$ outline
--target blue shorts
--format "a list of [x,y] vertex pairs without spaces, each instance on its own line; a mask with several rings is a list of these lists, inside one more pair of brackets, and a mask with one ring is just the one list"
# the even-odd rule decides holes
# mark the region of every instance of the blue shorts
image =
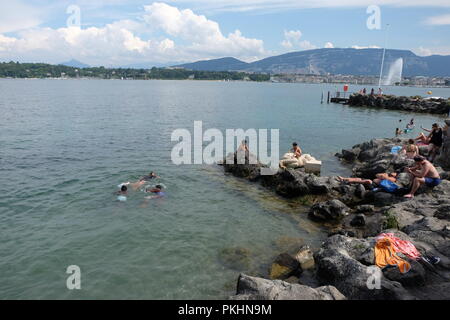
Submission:
[[438,178],[432,178],[426,177],[425,180],[426,185],[430,187],[434,187],[438,186],[441,182],[442,180]]

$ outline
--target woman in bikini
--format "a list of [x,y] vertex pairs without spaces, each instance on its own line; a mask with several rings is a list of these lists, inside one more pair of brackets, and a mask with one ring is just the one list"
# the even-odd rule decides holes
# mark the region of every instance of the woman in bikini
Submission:
[[400,152],[402,153],[400,154],[405,154],[408,159],[412,159],[416,156],[419,155],[419,149],[414,140],[413,139],[409,139],[408,142],[409,143],[405,145]]

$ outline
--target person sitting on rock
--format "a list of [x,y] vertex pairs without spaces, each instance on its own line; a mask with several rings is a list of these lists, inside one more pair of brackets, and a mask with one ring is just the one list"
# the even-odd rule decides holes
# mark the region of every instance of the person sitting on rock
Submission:
[[409,139],[407,144],[401,149],[400,154],[402,154],[406,155],[406,158],[411,159],[412,159],[416,156],[420,155],[418,146],[416,144],[414,139]]
[[243,140],[237,150],[234,155],[234,160],[236,164],[249,164],[249,149],[247,140]]
[[431,130],[421,127],[424,131],[431,133],[427,136],[423,133],[420,133],[418,137],[413,140],[415,140],[424,143],[422,144],[427,144],[431,143],[431,138],[440,131],[442,136],[442,129],[440,129],[438,124],[436,123],[432,125],[432,129]]
[[415,167],[409,167],[404,170],[412,175],[412,184],[410,193],[407,194],[403,197],[408,198],[413,198],[415,194],[421,185],[425,184],[430,187],[434,187],[440,184],[441,182],[440,176],[436,168],[427,160],[421,156],[416,156],[414,159],[415,163]]
[[433,162],[443,143],[443,131],[436,122],[432,127],[432,130],[430,134],[429,147],[429,159],[432,163]]
[[294,155],[298,160],[301,157],[302,153],[302,151],[296,142],[295,142],[292,144],[293,146],[294,147],[290,150]]

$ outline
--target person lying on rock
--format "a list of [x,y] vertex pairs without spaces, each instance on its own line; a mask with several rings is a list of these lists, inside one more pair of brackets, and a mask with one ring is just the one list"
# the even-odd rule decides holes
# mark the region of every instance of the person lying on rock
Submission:
[[414,158],[415,166],[406,168],[405,171],[412,175],[412,184],[410,193],[407,194],[403,197],[408,198],[413,198],[415,194],[421,185],[425,184],[432,188],[440,184],[441,182],[440,176],[436,168],[427,160],[421,156],[417,156]]
[[295,154],[294,155],[298,160],[301,157],[302,153],[302,151],[296,142],[295,142],[292,145],[293,147],[290,151]]
[[374,184],[376,185],[380,185],[381,181],[384,180],[388,180],[392,182],[397,182],[398,173],[394,172],[395,173],[380,173],[376,175],[376,179],[372,180],[368,179],[356,178],[345,178],[338,176],[338,180],[343,182],[347,182],[351,184],[359,184],[370,185]]

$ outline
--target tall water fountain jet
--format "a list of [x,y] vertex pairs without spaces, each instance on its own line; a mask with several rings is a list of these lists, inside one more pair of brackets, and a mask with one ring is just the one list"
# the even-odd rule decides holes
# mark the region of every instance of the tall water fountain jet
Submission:
[[393,85],[397,83],[401,82],[402,77],[403,65],[403,58],[399,58],[392,63],[389,69],[389,71],[387,77],[383,80],[383,85]]

